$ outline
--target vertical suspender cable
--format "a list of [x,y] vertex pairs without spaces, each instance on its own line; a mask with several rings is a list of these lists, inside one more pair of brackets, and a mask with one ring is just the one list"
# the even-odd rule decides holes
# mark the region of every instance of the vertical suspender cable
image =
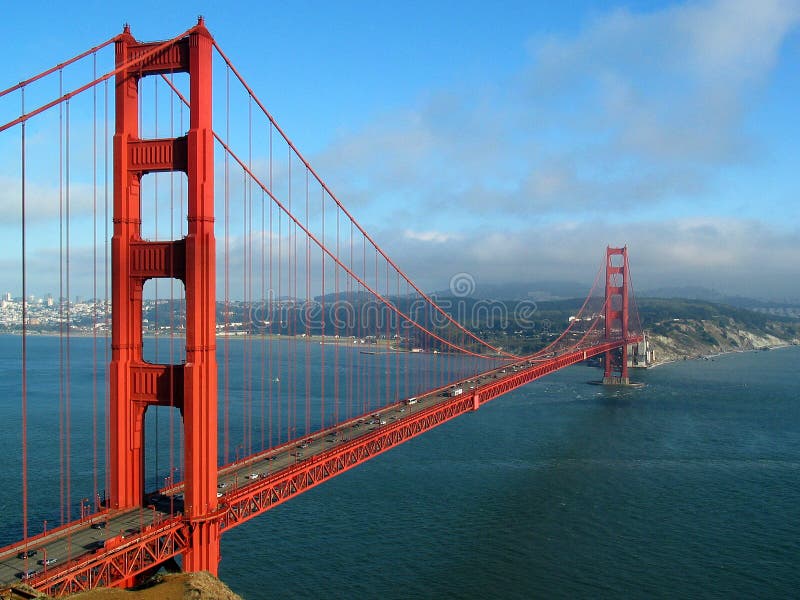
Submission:
[[[292,439],[296,439],[299,419],[298,416],[298,407],[297,396],[299,386],[297,382],[298,368],[297,369],[298,345],[297,335],[298,333],[298,309],[297,305],[298,293],[298,232],[297,223],[293,221],[291,230],[292,232],[291,259],[292,263],[291,280],[292,297],[294,306],[291,332],[293,343],[291,366],[293,371],[290,379],[291,385],[290,391],[293,403],[292,418]],[[291,150],[289,150],[289,180],[291,185]],[[291,204],[291,190],[289,193],[289,200]]]
[[[245,337],[242,343],[242,377],[243,387],[241,400],[242,404],[243,421],[242,426],[243,433],[242,446],[242,456],[250,455],[250,445],[252,424],[251,419],[251,383],[250,379],[251,371],[251,358],[249,339],[249,334],[246,330]],[[249,211],[250,197],[250,187],[245,173],[243,173],[242,212],[242,248],[243,254],[242,277],[242,299],[246,306],[250,307],[249,288],[249,272],[250,268],[249,239],[250,217]],[[242,321],[244,325],[247,315],[242,315]]]
[[[326,428],[325,407],[325,380],[326,376],[325,365],[325,356],[326,352],[325,341],[325,328],[326,324],[325,301],[325,254],[323,250],[320,250],[321,280],[321,305],[319,313],[320,317],[321,336],[320,349],[320,368],[321,372],[320,383],[320,417],[319,430]],[[321,188],[321,201],[322,243],[325,244],[325,204],[324,189]]]
[[[356,397],[355,401],[356,405],[356,412],[359,414],[366,412],[363,399],[363,387],[365,378],[362,369],[362,355],[359,349],[358,353],[355,357],[356,365],[355,370],[356,384]],[[364,329],[364,322],[367,318],[369,305],[366,302],[362,303],[361,285],[359,284],[357,305],[363,308],[357,325],[358,332],[356,334],[359,346],[364,338],[363,327]],[[365,281],[366,274],[364,245],[362,244],[360,255],[361,261],[360,277],[362,281]]]
[[267,381],[268,391],[266,400],[267,406],[267,448],[272,448],[274,444],[273,437],[273,418],[275,378],[273,366],[274,321],[275,317],[273,304],[275,296],[273,285],[273,207],[271,201],[264,196],[265,205],[269,207],[268,227],[263,235],[269,236],[267,257],[265,263],[266,275],[265,292],[262,296],[263,300],[265,320],[264,328],[267,359]]
[[[159,305],[160,300],[159,293],[159,278],[154,278],[154,310],[153,319],[155,324],[154,341],[154,363],[159,364],[159,344],[160,340]],[[160,445],[159,432],[159,406],[153,407],[154,413],[154,464],[153,477],[156,483],[159,471],[159,449]],[[159,182],[159,172],[153,173],[154,189],[154,206],[153,210],[154,218],[154,240],[159,240],[158,226]],[[154,133],[153,138],[158,138],[159,134],[158,125],[158,95],[159,79],[154,77]],[[145,491],[147,488],[147,481],[145,475]]]
[[[261,371],[260,402],[260,418],[261,440],[260,449],[262,452],[265,448],[266,423],[265,421],[266,381],[265,375],[267,358],[266,353],[266,349],[265,308],[265,250],[266,250],[264,237],[265,233],[266,217],[265,195],[262,189],[261,194],[261,219],[260,236],[260,292],[261,321],[259,325],[261,334],[260,367]],[[249,104],[250,112],[253,104]],[[250,113],[250,118],[252,121],[252,111]]]
[[261,438],[260,451],[265,450],[266,432],[266,409],[265,405],[266,399],[266,376],[267,356],[265,320],[265,270],[266,246],[265,241],[266,211],[265,196],[262,190],[261,197],[261,225],[259,239],[260,237],[260,285],[261,291],[260,295],[261,319],[260,327],[261,333],[261,377],[260,420]]
[[[96,498],[98,490],[98,438],[97,423],[98,401],[98,373],[97,328],[98,322],[97,299],[97,88],[93,86],[92,91],[93,114],[92,121],[92,186],[93,240],[92,247],[93,251],[92,268],[93,277],[92,306],[93,322],[92,335],[92,470],[93,483],[92,492],[92,498]],[[96,79],[96,52],[93,56],[93,79]]]
[[[267,314],[269,321],[269,325],[266,331],[269,335],[268,362],[269,393],[268,397],[269,447],[273,447],[273,405],[275,397],[274,393],[275,383],[281,384],[279,376],[276,383],[273,369],[273,344],[274,340],[275,302],[276,298],[273,277],[273,204],[270,199],[269,204],[269,266],[268,273],[269,283],[268,288],[269,302]],[[272,161],[273,157],[272,138],[272,126],[270,122],[269,132],[268,173],[270,190],[273,190],[273,176]],[[278,425],[280,425],[280,404],[278,404]],[[279,249],[280,247],[280,237],[278,237]]]
[[[396,329],[395,333],[396,337],[395,360],[394,372],[395,382],[395,397],[398,401],[402,397],[400,385],[400,380],[401,372],[400,363],[402,347],[402,331],[400,319],[398,318],[396,322]],[[399,274],[397,274],[396,283],[396,300],[398,304],[401,302],[400,285],[400,281]]]
[[[223,445],[223,464],[229,464],[229,399],[230,385],[229,376],[230,372],[229,367],[229,340],[228,336],[230,303],[229,258],[229,227],[230,217],[229,162],[228,153],[225,153],[224,164],[224,320],[225,335],[223,344],[224,350],[223,370],[224,378]],[[230,92],[229,69],[226,69],[226,144],[230,144]]]
[[[361,392],[360,413],[366,413],[369,408],[369,387],[370,383],[369,378],[369,366],[364,364],[364,355],[359,351],[359,380],[361,384]],[[367,257],[366,244],[366,237],[362,234],[361,238],[362,242],[361,254],[362,264],[361,279],[366,283],[368,279]],[[361,326],[362,330],[360,336],[361,340],[365,342],[369,331],[369,319],[370,311],[365,311],[365,322]]]
[[[245,278],[245,298],[248,312],[243,319],[246,325],[245,342],[247,352],[245,362],[247,369],[247,385],[245,395],[247,407],[247,416],[246,441],[244,453],[248,456],[252,453],[253,421],[253,391],[254,387],[253,374],[253,364],[252,331],[251,318],[253,313],[252,282],[252,246],[253,216],[252,180],[243,172],[243,179],[246,185],[245,190],[246,213],[245,234],[245,257],[246,261]],[[252,110],[251,99],[248,101],[248,157],[249,167],[252,171]]]
[[[27,313],[26,234],[26,122],[22,122],[21,127],[21,260],[22,312],[21,369],[21,400],[22,422],[21,440],[22,452],[22,514],[23,540],[27,548],[28,528],[28,472],[27,463],[28,459],[27,444]],[[21,114],[25,113],[24,86],[21,90]]]
[[[334,379],[333,410],[333,424],[338,424],[341,419],[339,409],[339,373],[340,369],[339,362],[340,358],[339,347],[343,333],[339,325],[339,267],[334,263],[332,264],[334,277],[334,299],[333,310],[331,313],[332,321],[334,324],[334,335],[338,338],[334,346]],[[340,240],[340,212],[337,206],[336,211],[336,256],[341,259]]]
[[[411,367],[411,354],[414,344],[412,337],[412,331],[407,323],[402,323],[405,327],[405,331],[403,331],[403,338],[407,345],[405,355],[405,362],[404,375],[405,388],[404,396],[409,397],[416,394],[416,390],[411,390],[410,385],[411,375],[410,371]],[[410,306],[413,301],[412,297],[409,293],[409,286],[406,282],[404,297],[409,301],[409,307],[407,314],[411,315],[411,310]],[[414,381],[419,382],[419,374],[415,373]]]
[[[63,287],[64,279],[63,241],[64,235],[63,212],[63,109],[63,104],[59,104],[59,111],[59,454],[60,472],[59,476],[60,490],[60,521],[62,525],[66,522],[65,505],[65,456],[64,445],[65,441],[64,420],[64,291]],[[63,95],[63,71],[59,69],[59,95]]]
[[[249,313],[244,313],[242,317],[243,327],[246,327],[243,342],[243,382],[244,386],[242,398],[244,419],[243,428],[243,457],[251,453],[249,449],[251,445],[253,424],[252,419],[252,354],[251,339],[247,317]],[[250,231],[252,224],[251,199],[251,188],[247,181],[247,177],[244,172],[242,180],[243,186],[243,242],[242,246],[243,254],[243,283],[242,287],[243,295],[243,306],[250,310],[251,306],[250,289],[252,256],[250,250]]]
[[[104,278],[105,282],[104,305],[105,340],[104,347],[104,365],[110,364],[109,347],[110,324],[109,303],[109,287],[110,283],[109,270],[109,248],[110,244],[109,231],[109,187],[108,158],[109,146],[108,141],[109,137],[108,124],[109,119],[108,100],[108,79],[104,83]],[[109,444],[105,443],[105,475],[104,490],[108,490],[110,486],[110,451]],[[105,439],[108,440],[110,428],[110,411],[106,410],[106,418]],[[107,383],[104,387],[105,394],[109,393],[109,386]]]
[[[383,389],[380,373],[380,368],[382,361],[381,354],[376,354],[373,361],[372,378],[374,382],[372,385],[373,391],[370,395],[371,403],[371,407],[380,407],[386,403],[381,397]],[[374,340],[377,349],[377,343],[381,332],[380,319],[380,315],[385,307],[381,304],[380,311],[375,310],[375,322],[372,329],[372,333],[374,333]],[[374,288],[376,292],[380,290],[379,273],[379,259],[377,251],[374,252],[375,260],[375,279]]]
[[[291,222],[287,233],[289,240],[287,261],[288,285],[288,292],[292,296],[291,307],[292,305],[288,334],[292,340],[292,349],[286,351],[292,353],[288,360],[289,380],[288,390],[290,411],[288,412],[287,441],[295,438],[297,418],[296,411],[296,365],[297,357],[296,328],[297,308],[296,304],[297,290],[296,235],[297,231],[296,224]],[[289,212],[292,213],[292,188],[291,151],[289,151],[287,172],[288,184],[288,202]]]
[[[354,353],[358,349],[352,346],[348,354],[348,374],[347,397],[347,411],[346,418],[349,419],[353,416],[354,388],[356,375],[355,370],[356,361]],[[351,308],[354,312],[354,316],[349,324],[349,336],[355,340],[356,331],[356,323],[361,321],[358,317],[358,305],[356,296],[354,292],[353,278],[348,275],[347,280],[347,295]],[[353,234],[354,224],[350,220],[349,266],[350,272],[355,272],[354,255],[354,245]]]
[[[381,362],[380,355],[375,354],[375,359],[371,361],[372,365],[370,378],[370,390],[368,394],[370,405],[370,409],[384,405],[381,398],[382,388],[379,372],[379,368]],[[379,322],[380,314],[378,310],[374,311],[376,321],[371,326],[369,333],[374,335],[374,341],[377,348],[378,339],[380,332],[380,324]],[[376,291],[380,290],[378,255],[375,251],[375,279],[373,287]]]
[[66,100],[66,140],[65,163],[66,194],[65,198],[66,214],[66,237],[65,241],[66,253],[65,259],[66,281],[66,367],[65,406],[66,422],[65,426],[66,434],[66,494],[67,520],[71,522],[71,341],[70,337],[71,319],[71,305],[70,301],[71,287],[70,267],[71,241],[71,195],[70,172],[70,101]]
[[[283,323],[283,309],[281,303],[282,292],[283,288],[282,284],[283,272],[283,216],[279,210],[277,215],[278,223],[278,233],[277,240],[278,244],[277,269],[277,316],[278,322],[277,327],[279,335],[282,335]],[[278,430],[277,433],[277,443],[279,446],[283,438],[282,434],[283,430],[283,409],[282,382],[284,378],[279,377],[283,374],[283,365],[282,361],[283,353],[283,341],[279,338],[277,346],[278,381],[277,392],[277,415],[276,422]],[[272,142],[273,136],[272,125],[270,131],[270,190],[274,189],[272,180],[273,172],[273,149]]]
[[[293,295],[292,276],[292,224],[287,216],[286,229],[286,248],[285,253],[286,269],[286,281],[285,294],[287,298],[285,305],[286,322],[285,329],[287,337],[285,362],[287,382],[286,389],[286,441],[293,439],[291,430],[292,426],[294,406],[293,365],[294,361],[291,338],[293,330],[292,323],[294,312],[294,306],[290,299]],[[290,212],[292,200],[291,169],[291,161],[290,156],[287,165],[287,199]]]
[[[310,272],[311,268],[310,245],[310,238],[306,234],[305,239],[305,295],[306,299],[303,311],[305,340],[304,349],[305,365],[304,369],[305,389],[305,427],[304,434],[309,434],[311,430],[311,409],[310,402],[311,398],[310,381],[310,336],[311,332],[310,325]],[[305,169],[305,225],[307,230],[309,227],[309,188],[308,169]]]
[[[245,332],[244,339],[240,345],[242,353],[241,366],[242,388],[240,399],[242,412],[242,421],[241,456],[247,456],[250,431],[250,422],[249,395],[250,383],[249,379],[250,361],[248,339],[249,335]],[[242,295],[240,306],[245,307],[248,301],[248,268],[249,256],[248,233],[248,204],[249,200],[248,181],[246,172],[242,170],[242,190],[241,194],[242,208],[241,239],[242,265],[241,281],[242,285],[241,291]],[[252,169],[252,155],[251,144],[248,148],[248,168]],[[247,316],[243,314],[240,321],[244,324]],[[248,142],[252,132],[248,129]]]
[[[384,355],[384,370],[386,397],[386,403],[391,403],[391,385],[392,381],[391,370],[391,353],[392,349],[390,321],[394,314],[383,306],[383,312],[386,316],[385,331],[385,337],[386,351]],[[388,262],[385,262],[386,280],[386,297],[391,299],[389,267]],[[396,297],[394,302],[397,303]]]

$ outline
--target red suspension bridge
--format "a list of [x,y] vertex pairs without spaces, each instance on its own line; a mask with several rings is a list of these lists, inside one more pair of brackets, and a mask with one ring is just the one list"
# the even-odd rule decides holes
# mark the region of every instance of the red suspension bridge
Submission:
[[[19,374],[21,521],[0,553],[0,586],[24,579],[39,590],[58,595],[101,586],[128,586],[178,558],[186,571],[218,571],[220,536],[226,531],[395,446],[544,375],[599,355],[603,357],[605,384],[628,384],[628,346],[640,340],[641,329],[631,287],[627,248],[608,248],[592,290],[567,329],[534,354],[516,355],[479,337],[418,287],[361,226],[284,133],[200,20],[196,26],[167,42],[138,43],[128,30],[68,61],[0,92],[1,107],[20,115],[0,125],[4,172],[19,206],[20,361]],[[50,406],[57,414],[58,516],[35,506],[44,494],[31,484],[29,436],[37,429],[31,406]],[[31,351],[33,333],[54,333],[57,358]],[[53,363],[54,381],[49,389],[33,374],[42,363]],[[41,303],[30,300],[32,289],[57,285],[58,295]],[[113,67],[102,73],[97,68],[113,49]],[[92,296],[89,302],[71,301],[77,292]]]

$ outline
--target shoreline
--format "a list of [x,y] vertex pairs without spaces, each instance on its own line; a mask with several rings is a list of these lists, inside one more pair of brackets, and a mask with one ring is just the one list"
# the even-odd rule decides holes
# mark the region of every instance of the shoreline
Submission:
[[[366,344],[361,344],[354,341],[364,339],[356,337],[341,337],[297,334],[298,335],[267,334],[238,332],[233,333],[219,333],[215,335],[215,339],[235,339],[256,338],[316,341],[326,344],[365,345],[371,346],[389,344],[388,340],[380,340],[376,343]],[[106,331],[96,334],[92,332],[80,331],[70,331],[68,337],[85,338],[111,338],[111,333]],[[166,333],[158,334],[149,332],[142,335],[143,338],[168,338],[181,339],[185,338],[185,334],[180,333]],[[67,333],[51,332],[28,331],[24,334],[28,337],[67,337]],[[0,335],[23,337],[22,331],[0,331]]]
[[[315,343],[326,346],[339,346],[355,348],[366,354],[413,353],[413,351],[392,346],[391,340],[381,340],[367,344],[359,341],[366,338],[350,337],[340,337],[296,334],[290,335],[236,332],[219,334],[215,336],[218,341],[235,340],[281,340],[308,343]],[[736,349],[717,351],[707,354],[690,355],[656,362],[647,366],[634,368],[653,369],[664,365],[688,361],[707,360],[734,354],[777,350],[800,345],[795,341],[783,341],[777,344],[761,346],[747,349]],[[111,340],[111,335],[109,331],[100,332],[72,331],[68,337],[84,339]],[[169,333],[160,334],[152,333],[143,333],[143,339],[185,339],[185,335]],[[67,336],[58,332],[50,332],[26,331],[26,337],[58,338]],[[0,332],[4,336],[23,337],[22,331]],[[424,352],[424,354],[448,354],[440,351],[436,353]]]
[[[312,343],[324,346],[335,346],[356,349],[365,354],[382,354],[405,353],[438,355],[447,354],[446,352],[422,352],[394,346],[393,341],[383,339],[367,343],[363,342],[364,338],[323,336],[315,335],[248,334],[243,332],[239,333],[217,334],[215,338],[219,344],[228,340],[251,341],[282,341],[298,343]],[[112,340],[109,332],[95,334],[88,332],[69,332],[69,338],[83,339]],[[185,339],[185,335],[166,333],[162,334],[144,333],[142,338],[150,340],[159,339],[180,341]],[[24,335],[28,338],[67,338],[66,332],[63,336],[57,332],[29,332]],[[0,335],[22,338],[22,331],[1,332]]]

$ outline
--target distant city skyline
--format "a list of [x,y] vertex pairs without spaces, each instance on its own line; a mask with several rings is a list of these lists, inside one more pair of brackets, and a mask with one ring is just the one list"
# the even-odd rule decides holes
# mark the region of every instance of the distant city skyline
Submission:
[[[342,201],[399,266],[425,290],[444,290],[454,275],[467,272],[480,284],[561,280],[591,284],[606,246],[629,245],[635,288],[700,286],[728,294],[783,301],[800,299],[800,205],[797,201],[797,141],[800,137],[795,98],[800,90],[800,3],[790,0],[655,1],[542,3],[509,1],[490,8],[485,2],[414,2],[392,5],[357,2],[240,5],[236,11],[212,2],[158,4],[147,0],[133,8],[77,1],[44,22],[35,3],[17,3],[5,8],[0,37],[7,59],[0,67],[2,89],[118,33],[127,21],[138,40],[166,39],[191,26],[200,12],[213,35],[280,123]],[[19,273],[19,160],[6,138],[0,137],[0,231],[6,247],[0,262],[2,273]],[[28,291],[57,294],[57,235],[37,230],[28,244],[39,252],[29,263]],[[70,297],[95,295],[91,264],[102,274],[104,223],[99,224],[100,253],[93,257],[91,246],[76,246],[72,259]],[[58,190],[30,181],[36,216],[57,215]],[[76,180],[74,214],[85,215],[97,190]],[[0,105],[0,122],[19,115],[19,105]],[[90,242],[92,227],[84,223],[74,230]],[[101,281],[96,296],[106,295]]]

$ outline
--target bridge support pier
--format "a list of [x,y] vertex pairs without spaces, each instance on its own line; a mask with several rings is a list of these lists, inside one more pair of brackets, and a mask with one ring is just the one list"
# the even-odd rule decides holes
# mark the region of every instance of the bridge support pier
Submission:
[[189,530],[189,542],[190,550],[183,555],[183,566],[185,572],[195,572],[205,570],[211,571],[214,575],[218,575],[218,566],[220,559],[220,535],[218,522],[215,519],[192,521],[188,524]]

